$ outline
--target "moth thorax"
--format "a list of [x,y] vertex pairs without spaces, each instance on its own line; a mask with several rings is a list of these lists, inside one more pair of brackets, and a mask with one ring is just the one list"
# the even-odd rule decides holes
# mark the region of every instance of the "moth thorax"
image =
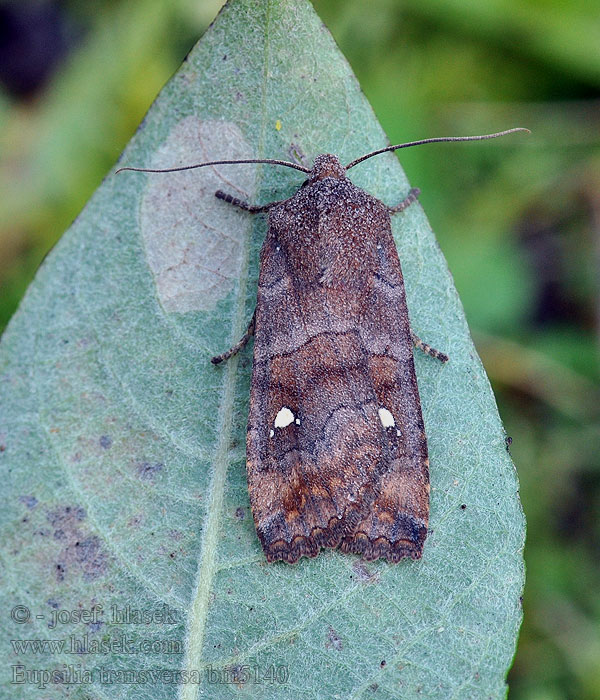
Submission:
[[327,177],[332,177],[341,179],[346,177],[346,171],[340,162],[337,156],[330,154],[321,154],[316,157],[314,163],[309,179],[312,181],[317,181]]

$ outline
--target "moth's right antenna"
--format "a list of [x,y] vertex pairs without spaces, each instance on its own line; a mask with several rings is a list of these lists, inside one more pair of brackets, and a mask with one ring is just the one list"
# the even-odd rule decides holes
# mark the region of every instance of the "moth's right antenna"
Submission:
[[424,139],[386,147],[369,153],[358,158],[345,166],[346,170],[351,168],[369,158],[382,153],[423,144],[441,142],[470,141],[485,140],[499,137],[516,132],[524,132],[531,133],[529,129],[523,128],[513,128],[500,132],[489,134],[473,136],[455,137],[437,137]]

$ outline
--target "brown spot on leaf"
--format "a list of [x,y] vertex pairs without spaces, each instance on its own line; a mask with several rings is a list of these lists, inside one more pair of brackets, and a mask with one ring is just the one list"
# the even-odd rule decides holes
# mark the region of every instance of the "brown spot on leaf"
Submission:
[[160,463],[140,462],[142,463],[138,463],[136,467],[138,475],[142,480],[146,480],[150,481],[153,480],[154,476],[163,469],[164,465]]
[[372,572],[364,562],[359,560],[354,562],[352,568],[361,582],[368,584],[378,583],[380,581],[380,577],[379,572]]
[[24,504],[27,508],[31,509],[35,507],[38,503],[37,499],[33,496],[29,495],[23,495],[19,497],[20,502]]
[[104,435],[100,437],[99,442],[100,446],[104,449],[109,449],[112,445],[112,439],[109,435]]
[[54,567],[56,579],[61,582],[70,576],[77,575],[82,577],[84,581],[91,581],[105,574],[108,566],[108,556],[104,550],[100,538],[89,532],[83,524],[86,518],[86,512],[82,507],[64,506],[51,511],[47,515],[47,520],[54,529],[53,533],[54,539],[60,543],[62,547],[55,559]]
[[334,629],[330,626],[327,633],[327,639],[325,645],[326,648],[332,648],[337,651],[342,650],[343,646],[342,640]]

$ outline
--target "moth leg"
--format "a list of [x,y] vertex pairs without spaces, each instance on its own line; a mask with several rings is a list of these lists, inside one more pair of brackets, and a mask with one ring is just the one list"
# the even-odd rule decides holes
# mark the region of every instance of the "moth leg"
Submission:
[[401,212],[405,210],[408,206],[417,200],[420,193],[420,190],[417,188],[411,188],[406,198],[396,205],[392,207],[388,207],[388,211],[392,214]]
[[247,343],[250,338],[254,333],[255,323],[255,314],[254,312],[246,331],[238,343],[237,343],[224,353],[211,358],[211,363],[218,364],[228,359],[238,353]]
[[443,363],[447,362],[449,358],[446,354],[439,351],[429,345],[421,340],[416,334],[411,331],[411,336],[414,346],[419,349],[428,355],[439,360]]
[[262,205],[251,205],[248,203],[218,189],[215,193],[215,197],[251,213],[256,213],[268,211],[272,207],[280,203],[279,200]]

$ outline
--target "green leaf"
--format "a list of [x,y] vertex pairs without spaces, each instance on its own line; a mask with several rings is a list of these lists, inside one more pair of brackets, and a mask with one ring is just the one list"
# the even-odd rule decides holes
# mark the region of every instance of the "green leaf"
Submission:
[[[418,353],[416,366],[431,454],[431,529],[421,561],[363,563],[357,557],[329,551],[293,566],[264,562],[249,508],[243,457],[251,362],[249,349],[219,368],[208,360],[240,337],[252,313],[265,220],[225,206],[212,194],[219,187],[259,203],[289,196],[303,180],[299,172],[267,166],[237,165],[166,175],[111,173],[41,268],[0,344],[0,455],[5,503],[0,515],[4,695],[13,696],[17,680],[19,697],[122,698],[414,698],[502,698],[521,618],[524,525],[515,474],[489,383],[474,349],[450,275],[419,204],[394,219],[414,331],[451,356],[446,367]],[[305,0],[231,0],[154,104],[125,153],[122,164],[161,167],[219,158],[268,157],[289,159],[291,148],[311,159],[320,152],[337,152],[344,163],[387,142],[348,65]],[[384,154],[352,170],[353,181],[390,205],[404,197],[409,186],[393,154]],[[6,640],[65,640],[64,647],[32,649]],[[155,612],[150,624],[135,624],[136,611]],[[82,621],[68,611],[91,611],[97,605],[103,610]],[[31,670],[58,670],[52,682]],[[191,683],[181,684],[175,672],[186,672]],[[78,641],[92,653],[74,653]]]

